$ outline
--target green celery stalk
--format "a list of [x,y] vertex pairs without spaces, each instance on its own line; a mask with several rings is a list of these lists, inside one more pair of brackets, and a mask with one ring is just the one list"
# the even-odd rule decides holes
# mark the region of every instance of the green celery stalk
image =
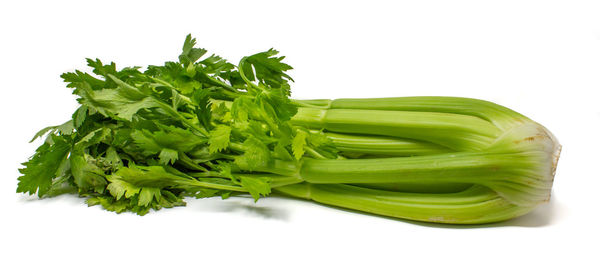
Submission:
[[324,134],[333,142],[337,149],[343,152],[346,156],[350,156],[363,158],[368,157],[381,157],[404,156],[427,155],[453,152],[450,148],[435,144],[430,142],[392,137],[371,135],[351,134],[328,132]]
[[301,108],[291,122],[296,125],[317,129],[325,129],[331,132],[379,135],[427,141],[456,150],[474,150],[484,148],[500,135],[501,131],[491,123],[480,118],[468,115],[434,112],[397,111],[355,109],[335,109]]
[[[396,151],[412,157],[391,157],[323,160],[304,159],[297,175],[306,182],[304,186],[290,185],[277,188],[279,192],[324,203],[383,215],[417,220],[453,223],[485,223],[515,217],[526,213],[549,199],[560,148],[556,138],[541,125],[507,108],[488,102],[472,99],[441,97],[407,97],[409,98],[320,100],[298,101],[303,107],[292,120],[296,125],[324,130],[342,152],[368,152],[368,143],[372,144],[375,153],[391,140],[395,141]],[[481,195],[482,190],[492,197],[472,203],[456,205],[457,198],[475,197]],[[433,198],[441,202],[424,206],[422,199]],[[410,205],[415,202],[421,204],[417,206]],[[377,134],[382,136],[364,136]]]
[[352,209],[385,216],[421,221],[457,224],[477,224],[495,222],[510,219],[524,214],[530,211],[531,207],[512,204],[488,188],[478,186],[474,186],[460,192],[455,193],[437,194],[409,193],[386,191],[341,184],[318,184],[305,183],[276,188],[278,192],[299,198],[309,199],[325,204]]

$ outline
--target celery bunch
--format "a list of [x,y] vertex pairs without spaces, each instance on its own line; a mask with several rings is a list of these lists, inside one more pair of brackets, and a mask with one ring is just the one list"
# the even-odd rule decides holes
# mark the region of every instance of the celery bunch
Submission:
[[275,192],[294,197],[314,200],[321,203],[393,217],[422,221],[462,224],[496,222],[525,214],[549,198],[560,146],[551,133],[539,124],[507,108],[481,100],[445,97],[415,97],[372,99],[294,100],[289,98],[291,77],[285,72],[291,69],[273,49],[242,58],[237,66],[215,55],[205,56],[206,50],[195,47],[195,40],[188,35],[178,61],[145,68],[131,67],[118,70],[114,63],[106,65],[99,60],[87,59],[93,74],[77,71],[61,75],[81,104],[67,123],[42,129],[33,139],[46,135],[46,139],[21,171],[17,191],[43,197],[74,192],[86,198],[89,205],[97,205],[114,212],[130,211],[143,215],[150,210],[184,205],[184,197],[223,197],[248,193],[256,200]]

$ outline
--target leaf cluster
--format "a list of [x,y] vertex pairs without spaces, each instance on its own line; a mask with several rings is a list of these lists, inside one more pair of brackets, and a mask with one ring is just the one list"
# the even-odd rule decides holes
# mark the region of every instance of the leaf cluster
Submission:
[[80,105],[70,120],[63,124],[42,129],[33,138],[46,137],[45,141],[21,170],[17,192],[36,194],[41,197],[51,196],[67,192],[75,192],[88,198],[88,205],[99,205],[108,210],[117,212],[130,211],[143,215],[150,210],[185,205],[183,198],[187,196],[200,197],[220,196],[226,198],[234,194],[248,193],[256,200],[269,194],[277,177],[295,175],[303,157],[337,158],[335,149],[326,137],[291,125],[290,120],[298,109],[290,97],[290,83],[293,79],[286,73],[291,69],[273,49],[243,58],[237,66],[216,55],[207,55],[207,50],[195,47],[197,41],[188,34],[177,61],[167,62],[159,66],[117,68],[115,63],[104,64],[100,59],[86,59],[92,73],[77,70],[61,76],[76,96]]

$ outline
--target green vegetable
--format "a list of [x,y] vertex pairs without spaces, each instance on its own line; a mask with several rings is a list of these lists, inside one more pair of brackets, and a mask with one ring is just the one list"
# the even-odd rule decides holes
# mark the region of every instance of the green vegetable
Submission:
[[495,222],[525,214],[549,198],[560,146],[550,132],[535,122],[507,108],[481,100],[445,97],[415,97],[372,99],[290,100],[290,76],[285,72],[291,69],[273,49],[242,58],[237,66],[200,48],[195,48],[195,39],[187,36],[178,62],[167,62],[161,66],[116,68],[116,64],[87,59],[93,74],[77,71],[61,75],[81,105],[66,123],[41,130],[33,139],[47,135],[46,139],[21,171],[17,191],[45,197],[71,192],[86,198],[89,205],[97,205],[114,212],[130,211],[143,215],[150,210],[184,205],[184,197],[206,197],[248,194],[257,200],[274,192],[290,196],[381,215],[423,221],[463,224]]

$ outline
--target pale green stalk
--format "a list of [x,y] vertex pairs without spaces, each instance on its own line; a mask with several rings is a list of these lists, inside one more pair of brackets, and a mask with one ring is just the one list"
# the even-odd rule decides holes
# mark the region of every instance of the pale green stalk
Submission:
[[[411,97],[407,98],[320,100],[296,101],[302,107],[293,119],[294,124],[325,131],[342,152],[363,153],[374,158],[323,160],[306,159],[302,164],[298,176],[307,183],[299,185],[292,185],[276,188],[280,192],[329,204],[389,216],[425,221],[453,223],[484,223],[507,219],[524,214],[549,199],[560,146],[552,134],[541,125],[507,108],[488,102],[474,99],[439,97]],[[412,156],[410,157],[382,157],[387,156]]]

